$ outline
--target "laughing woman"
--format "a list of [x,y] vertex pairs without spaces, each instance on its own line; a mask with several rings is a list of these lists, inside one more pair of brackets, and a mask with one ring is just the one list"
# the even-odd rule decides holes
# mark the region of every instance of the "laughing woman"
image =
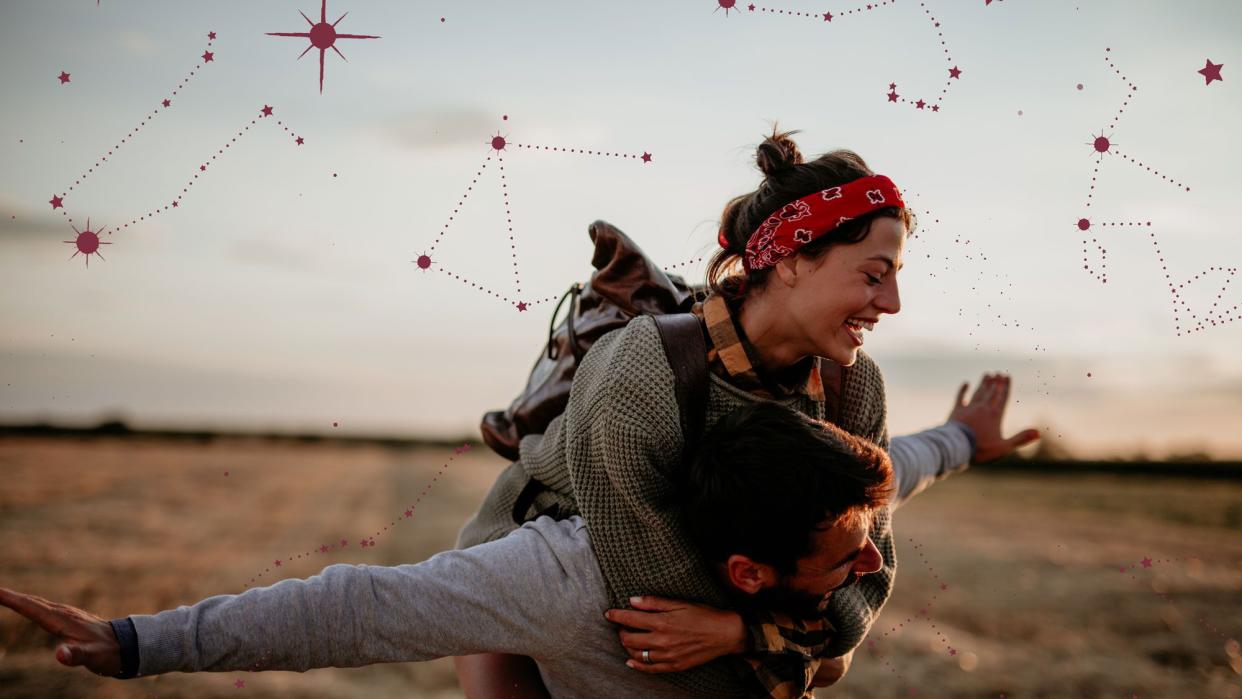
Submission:
[[[595,342],[578,368],[566,410],[540,435],[528,435],[520,444],[520,459],[507,468],[459,537],[459,547],[472,546],[504,536],[516,527],[512,514],[519,493],[532,477],[547,486],[527,514],[553,506],[584,517],[616,610],[610,612],[636,671],[659,672],[687,692],[713,696],[804,696],[835,665],[838,679],[891,593],[897,565],[888,509],[876,516],[868,536],[884,558],[883,568],[833,592],[816,619],[740,616],[687,536],[674,504],[675,472],[685,444],[670,365],[652,318],[641,316]],[[968,404],[963,383],[945,425],[889,442],[884,387],[878,367],[860,348],[883,316],[901,310],[897,281],[905,242],[915,222],[893,181],[872,171],[856,153],[839,149],[805,163],[789,133],[772,133],[759,147],[755,159],[765,178],[755,191],[732,199],[723,210],[718,251],[708,267],[709,295],[694,308],[704,325],[709,373],[706,427],[740,405],[771,400],[877,443],[912,474],[944,474],[1002,456],[1039,437],[1032,429],[1004,439],[1000,423],[1009,388],[1008,376],[986,375]],[[492,655],[457,659],[459,674],[468,697],[540,696],[539,676],[527,658]]]

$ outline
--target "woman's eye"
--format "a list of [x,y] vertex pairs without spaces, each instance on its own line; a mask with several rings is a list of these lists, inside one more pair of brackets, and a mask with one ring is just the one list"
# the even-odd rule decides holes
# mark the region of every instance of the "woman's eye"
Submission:
[[881,283],[880,279],[869,274],[866,274],[870,284],[877,285]]

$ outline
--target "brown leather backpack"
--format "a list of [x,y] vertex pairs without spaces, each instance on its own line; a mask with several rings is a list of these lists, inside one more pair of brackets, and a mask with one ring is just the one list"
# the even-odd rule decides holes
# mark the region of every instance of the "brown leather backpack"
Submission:
[[[705,292],[702,286],[688,286],[680,276],[667,274],[652,262],[628,236],[603,220],[592,223],[587,230],[595,246],[592,264],[595,269],[585,286],[575,282],[560,300],[550,320],[549,339],[533,367],[524,390],[506,410],[485,413],[480,426],[484,442],[501,456],[513,460],[519,459],[518,443],[524,435],[542,433],[550,421],[565,410],[577,365],[596,340],[639,315],[687,314],[696,299]],[[704,348],[698,321],[694,323],[657,323],[678,380],[706,386],[706,359],[685,353],[686,343],[669,333],[699,332],[697,347]],[[555,319],[567,299],[570,303],[568,312],[558,326]],[[695,410],[683,409],[683,421],[694,418],[702,408]]]

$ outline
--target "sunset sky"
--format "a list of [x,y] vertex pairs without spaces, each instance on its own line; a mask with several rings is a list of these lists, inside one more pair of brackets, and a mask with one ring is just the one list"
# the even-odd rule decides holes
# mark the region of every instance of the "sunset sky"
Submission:
[[[320,95],[317,49],[298,59],[309,40],[265,34],[306,31],[320,0],[204,2],[55,0],[0,3],[0,279],[0,421],[86,424],[120,414],[136,425],[433,436],[472,434],[482,412],[508,404],[543,345],[556,296],[590,273],[589,222],[604,218],[634,237],[654,260],[701,278],[725,201],[758,185],[753,150],[775,121],[792,130],[806,156],[849,147],[901,187],[921,224],[905,251],[901,313],[883,319],[864,346],[885,373],[893,435],[929,427],[945,419],[958,385],[991,370],[1011,372],[1015,389],[1005,428],[1042,427],[1083,455],[1204,451],[1242,459],[1242,278],[1242,228],[1236,208],[1242,183],[1242,5],[1225,0],[1183,2],[899,0],[867,12],[863,3],[788,2],[726,12],[713,0],[610,2],[397,2],[330,0],[326,12],[338,31],[382,37],[336,41],[347,61],[328,49]],[[87,266],[69,243],[88,219],[107,243]],[[1198,73],[1208,61],[1222,66],[1219,81]],[[411,262],[426,252],[435,263],[427,272]]]

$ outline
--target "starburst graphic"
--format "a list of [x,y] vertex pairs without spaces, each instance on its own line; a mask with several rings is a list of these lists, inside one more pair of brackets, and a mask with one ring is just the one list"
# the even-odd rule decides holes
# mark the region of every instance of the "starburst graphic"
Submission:
[[69,259],[75,257],[80,253],[85,256],[86,266],[89,267],[89,256],[93,254],[99,255],[100,259],[104,259],[98,250],[101,245],[111,244],[110,242],[100,241],[99,234],[104,232],[104,227],[97,231],[91,231],[90,226],[89,217],[84,230],[80,231],[71,225],[77,235],[74,240],[62,241],[66,243],[75,245],[76,249],[74,253]]
[[317,48],[319,52],[319,88],[322,95],[324,76],[324,59],[326,50],[330,48],[338,54],[343,60],[347,60],[335,45],[336,39],[377,39],[382,37],[372,35],[338,34],[335,27],[349,12],[344,13],[334,22],[330,24],[326,22],[326,0],[321,1],[321,18],[319,23],[312,22],[302,11],[298,11],[311,26],[309,31],[304,33],[282,32],[267,32],[272,36],[301,37],[310,39],[310,44],[298,57],[299,59],[313,48]]

